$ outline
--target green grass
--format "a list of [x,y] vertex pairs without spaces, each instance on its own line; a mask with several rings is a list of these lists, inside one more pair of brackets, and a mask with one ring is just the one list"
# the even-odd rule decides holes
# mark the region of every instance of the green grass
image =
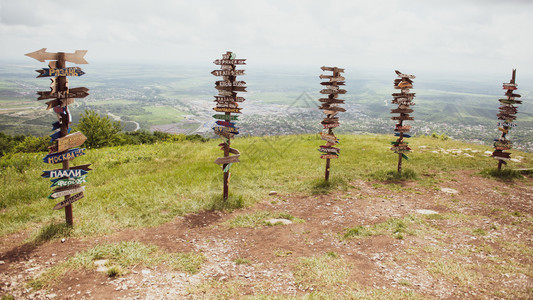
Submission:
[[416,235],[418,225],[424,225],[424,221],[414,216],[409,215],[401,219],[393,217],[384,222],[371,225],[367,226],[361,226],[361,225],[350,228],[346,230],[343,236],[345,239],[366,237],[370,236],[383,235],[391,235],[397,239],[401,239],[405,238],[405,235]]
[[295,223],[300,223],[305,221],[295,217],[288,213],[283,212],[275,213],[277,212],[262,211],[258,211],[253,213],[237,215],[237,216],[227,221],[230,228],[258,228],[264,226],[274,226],[265,220],[272,219],[286,219],[291,221]]
[[98,245],[88,250],[78,253],[66,261],[47,270],[29,282],[29,285],[36,290],[50,286],[70,270],[75,269],[84,269],[91,270],[95,268],[94,260],[108,260],[106,264],[110,268],[105,272],[111,277],[119,276],[128,272],[128,269],[134,266],[141,265],[148,267],[164,264],[173,270],[177,270],[193,274],[197,273],[204,260],[204,256],[200,254],[190,253],[168,253],[161,250],[156,246],[143,244],[135,241],[123,241],[125,242],[104,244]]
[[[354,180],[375,180],[377,170],[385,172],[396,170],[397,158],[388,148],[391,137],[383,135],[340,135],[342,155],[331,163],[329,184],[323,181],[325,164],[316,149],[325,143],[316,135],[291,135],[281,136],[238,138],[232,141],[232,146],[241,152],[240,162],[231,166],[230,199],[226,202],[222,202],[222,171],[213,161],[222,154],[217,145],[220,139],[204,143],[186,141],[85,150],[87,154],[74,160],[71,165],[92,164],[86,185],[85,198],[73,204],[74,228],[68,232],[69,236],[94,236],[113,232],[126,228],[139,228],[160,225],[184,214],[212,209],[231,210],[249,206],[267,197],[269,191],[274,189],[281,194],[309,195],[347,189]],[[64,221],[64,212],[51,210],[60,199],[50,200],[46,198],[51,192],[50,181],[40,177],[42,170],[51,170],[59,167],[45,164],[41,160],[47,153],[18,153],[0,159],[0,236],[16,232],[27,231],[37,240],[58,238],[66,233],[40,233],[42,229]],[[419,176],[417,183],[430,185],[450,171],[467,169],[478,170],[494,167],[494,160],[477,153],[474,158],[433,153],[429,150],[442,148],[449,149],[472,148],[484,152],[488,147],[465,144],[451,140],[443,141],[427,137],[410,138],[410,144],[415,150],[424,144],[427,150],[414,152],[409,155],[410,159],[404,162],[404,170],[410,169]],[[533,167],[533,153],[520,153],[524,158],[519,167]]]
[[348,283],[350,272],[350,265],[343,259],[339,257],[333,257],[332,255],[324,254],[326,255],[311,257],[300,257],[298,264],[295,265],[293,270],[295,284],[301,289],[306,290],[311,288],[316,289],[322,289],[327,290],[333,288],[338,288]]
[[516,179],[520,180],[524,179],[524,177],[520,172],[515,170],[502,168],[502,170],[499,170],[495,167],[491,168],[488,168],[481,171],[480,174],[484,177],[488,178],[492,178],[507,181],[511,181]]

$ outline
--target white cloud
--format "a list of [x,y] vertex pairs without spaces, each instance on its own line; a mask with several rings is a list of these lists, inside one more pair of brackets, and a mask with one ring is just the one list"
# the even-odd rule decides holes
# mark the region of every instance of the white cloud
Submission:
[[20,58],[25,53],[46,47],[53,51],[83,49],[89,50],[88,58],[93,60],[166,61],[171,63],[211,61],[227,50],[233,50],[239,55],[259,64],[302,64],[317,65],[330,64],[368,68],[442,69],[447,70],[461,69],[505,71],[513,67],[526,70],[533,65],[530,51],[533,47],[533,35],[529,34],[533,27],[533,6],[530,1],[455,1],[399,1],[395,0],[363,1],[338,0],[333,2],[288,0],[282,1],[257,0],[253,1],[236,0],[222,1],[207,0],[189,1],[101,1],[0,0],[0,51],[2,59]]

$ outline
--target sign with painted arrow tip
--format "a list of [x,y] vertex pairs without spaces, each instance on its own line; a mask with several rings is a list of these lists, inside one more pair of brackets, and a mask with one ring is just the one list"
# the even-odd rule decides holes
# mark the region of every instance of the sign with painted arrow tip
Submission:
[[216,95],[218,96],[213,96],[215,97],[215,101],[219,101],[228,102],[232,101],[233,102],[244,102],[245,100],[245,98],[243,97],[237,97],[233,98],[232,96],[224,96]]
[[213,63],[217,65],[245,65],[246,63],[245,64],[246,59],[216,59]]
[[210,73],[216,76],[232,76],[245,75],[244,70],[215,70]]
[[87,165],[83,165],[72,167],[68,169],[59,169],[44,171],[41,177],[46,178],[50,178],[67,177],[71,178],[83,176],[83,175],[87,174],[87,172],[92,170],[93,169],[89,168],[90,164],[85,164]]
[[40,74],[36,77],[38,78],[42,77],[63,76],[81,76],[85,74],[79,67],[70,67],[66,68],[62,68],[60,69],[52,68],[44,68],[40,70],[35,70]]
[[67,91],[61,92],[59,91],[54,93],[50,92],[41,91],[36,93],[40,96],[37,100],[42,100],[54,98],[62,99],[67,98],[84,98],[88,96],[90,94],[86,92],[90,89],[83,87],[79,87],[77,88],[70,89]]
[[395,73],[400,77],[405,78],[414,79],[417,77],[413,75],[404,74],[397,70],[395,70]]
[[321,69],[323,71],[331,71],[335,72],[344,73],[344,69],[343,68],[331,67],[322,66]]
[[[59,53],[46,52],[47,48],[43,48],[37,51],[25,54],[27,56],[35,59],[43,63],[45,60],[58,60]],[[64,53],[64,57],[65,61],[71,62],[77,64],[89,64],[84,58],[85,54],[89,51],[85,50],[77,50],[73,53]]]
[[65,198],[66,199],[56,204],[53,209],[56,210],[60,209],[77,201],[83,198],[84,198],[84,193],[82,192],[79,193]]
[[62,152],[68,149],[75,147],[81,146],[87,139],[87,137],[81,132],[76,132],[71,134],[70,134],[58,139],[57,138],[58,151],[56,152]]
[[326,155],[321,155],[320,158],[323,159],[337,159],[339,156],[335,154],[324,154]]
[[69,161],[75,158],[86,154],[82,151],[86,150],[84,149],[75,148],[70,150],[65,153],[62,153],[50,154],[44,157],[43,160],[45,163],[54,164],[59,163],[65,161]]
[[56,198],[77,193],[82,192],[85,190],[85,186],[73,185],[71,186],[59,188],[57,188],[62,190],[56,191],[55,191],[51,194],[50,194],[48,198],[51,199],[56,199]]
[[230,127],[235,128],[236,123],[227,121],[216,121],[216,124],[222,126],[226,127]]
[[335,135],[331,134],[327,134],[323,132],[320,132],[321,138],[323,140],[327,141],[331,143],[339,143],[339,141]]
[[227,127],[221,126],[219,127],[213,127],[212,129],[214,130],[215,134],[217,134],[221,132],[224,132],[234,134],[239,134],[239,128],[231,127]]
[[241,113],[240,108],[235,108],[219,107],[215,107],[212,109],[218,112],[224,112],[237,113]]
[[227,87],[246,87],[246,82],[244,81],[231,81],[227,80],[225,81],[217,81],[215,82],[216,86]]
[[225,164],[241,162],[240,161],[239,159],[240,155],[232,155],[234,156],[221,157],[216,159],[215,162],[215,163],[220,165],[221,164]]
[[228,120],[226,121],[233,120],[238,120],[238,116],[237,115],[231,116],[233,115],[224,115],[220,114],[216,114],[212,116],[213,118],[221,120]]
[[345,78],[342,76],[336,76],[336,77],[333,75],[326,75],[322,74],[318,77],[321,79],[328,79],[332,82],[345,81]]
[[58,179],[51,181],[53,182],[51,186],[49,187],[62,187],[74,185],[79,185],[87,182],[86,177],[87,179],[87,175],[84,175],[79,177],[69,178]]
[[324,89],[319,92],[322,94],[345,94],[347,91],[343,89]]

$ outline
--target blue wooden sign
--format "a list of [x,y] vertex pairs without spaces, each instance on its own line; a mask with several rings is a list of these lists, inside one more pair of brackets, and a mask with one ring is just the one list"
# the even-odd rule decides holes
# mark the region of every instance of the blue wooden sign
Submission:
[[81,76],[85,74],[79,67],[69,67],[67,68],[44,68],[41,70],[35,70],[40,74],[36,77],[38,78],[42,77],[63,76]]
[[52,125],[52,130],[56,130],[60,128],[61,126],[61,124],[58,120],[56,123],[55,121]]
[[[92,170],[93,169],[89,168],[90,164],[85,164],[87,165],[81,165],[69,168],[70,169],[59,169],[44,171],[41,177],[46,178],[58,178],[67,177],[71,178],[83,176],[83,175],[87,174],[87,172]],[[50,181],[54,182],[54,179]]]
[[[406,134],[404,132],[403,137],[406,138],[410,138],[411,136],[412,135]],[[396,136],[400,136],[400,134],[401,133],[397,132],[393,134]]]
[[85,148],[83,149],[76,148],[68,150],[66,153],[60,153],[50,154],[44,157],[43,160],[46,163],[54,163],[52,164],[59,163],[64,161],[68,161],[80,156],[85,155],[86,154],[82,151],[86,149]]
[[[61,137],[61,133],[62,132],[58,131],[56,132],[51,135],[50,136],[51,138],[50,142],[52,142],[57,139]],[[67,134],[68,133],[70,133],[71,129],[72,128],[68,128]]]

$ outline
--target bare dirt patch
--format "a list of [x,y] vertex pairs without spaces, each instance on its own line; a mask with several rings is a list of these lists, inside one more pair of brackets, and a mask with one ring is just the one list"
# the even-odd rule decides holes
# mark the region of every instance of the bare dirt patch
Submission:
[[[505,182],[482,178],[466,171],[461,171],[431,187],[421,187],[415,181],[400,185],[361,181],[353,181],[347,191],[335,191],[325,195],[265,195],[264,200],[250,208],[235,211],[231,213],[205,212],[180,217],[159,227],[123,231],[101,237],[48,242],[40,245],[23,245],[15,243],[14,236],[2,237],[0,259],[0,294],[23,298],[117,299],[238,298],[255,295],[300,296],[312,294],[326,298],[406,298],[533,298],[533,179]],[[77,253],[91,248],[98,244],[132,240],[155,245],[169,252],[189,252],[202,253],[206,260],[197,274],[175,271],[164,265],[145,266],[137,265],[118,278],[111,278],[105,273],[92,270],[71,270],[50,288],[36,291],[28,287],[27,282],[41,273],[65,261]],[[255,228],[231,228],[227,222],[239,215],[252,214],[259,211],[283,212],[305,221],[288,225],[262,226]],[[327,264],[345,271],[331,286],[328,281],[332,276]],[[416,210],[432,210],[438,214],[419,214]],[[454,189],[457,193],[443,192],[441,188]]]

